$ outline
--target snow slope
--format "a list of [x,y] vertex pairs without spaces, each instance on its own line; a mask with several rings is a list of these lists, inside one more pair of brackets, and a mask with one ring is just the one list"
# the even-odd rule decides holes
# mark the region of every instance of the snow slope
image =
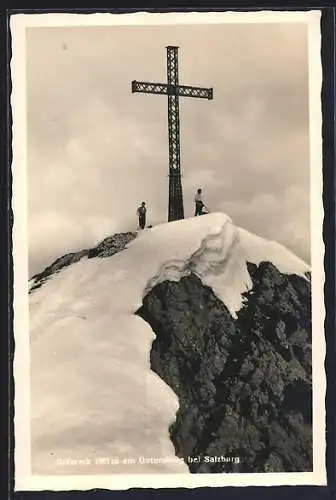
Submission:
[[[169,424],[174,420],[178,405],[176,396],[155,373],[150,370],[149,355],[154,334],[148,324],[133,313],[141,306],[143,296],[156,284],[167,279],[177,280],[193,271],[224,301],[234,318],[242,303],[242,293],[252,285],[245,261],[258,263],[264,260],[273,262],[281,272],[303,275],[310,268],[281,245],[267,241],[236,227],[226,215],[217,213],[161,225],[142,232],[125,250],[109,258],[84,259],[64,269],[30,294],[31,404],[32,434],[32,464],[34,473],[97,473],[101,474],[122,473],[188,473],[187,466],[177,460],[168,433]],[[131,459],[131,463],[124,464],[122,459]],[[95,463],[103,458],[106,464]],[[76,464],[70,460],[84,461]]]

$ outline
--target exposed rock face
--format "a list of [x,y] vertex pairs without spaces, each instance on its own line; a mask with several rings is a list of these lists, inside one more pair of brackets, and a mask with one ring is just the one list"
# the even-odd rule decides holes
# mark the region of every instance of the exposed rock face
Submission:
[[312,386],[311,363],[311,298],[310,281],[297,276],[281,274],[270,262],[257,265],[247,264],[253,283],[253,289],[246,294],[243,308],[238,312],[238,319],[234,320],[223,303],[194,275],[183,278],[178,282],[163,282],[150,291],[144,299],[142,307],[137,313],[150,324],[156,335],[151,352],[151,368],[178,394],[180,406],[175,423],[171,427],[170,432],[177,456],[187,460],[191,473],[228,472],[296,472],[312,470]]
[[133,232],[129,232],[125,233],[119,233],[106,238],[94,248],[82,250],[78,252],[66,254],[55,261],[42,272],[32,277],[33,283],[30,289],[30,292],[39,287],[52,275],[59,272],[63,268],[75,263],[85,257],[90,258],[98,257],[103,258],[109,257],[125,249],[128,243],[136,237],[137,233]]
[[102,258],[106,258],[111,256],[125,249],[128,243],[129,243],[136,237],[137,233],[133,232],[129,232],[125,233],[119,233],[112,236],[106,238],[100,243],[95,247],[88,251],[88,258],[98,257]]

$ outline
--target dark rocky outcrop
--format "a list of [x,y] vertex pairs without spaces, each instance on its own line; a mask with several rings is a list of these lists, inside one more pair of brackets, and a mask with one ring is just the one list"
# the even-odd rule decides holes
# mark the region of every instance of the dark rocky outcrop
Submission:
[[100,243],[95,247],[88,251],[88,258],[98,257],[102,258],[106,258],[111,256],[125,249],[128,243],[129,243],[136,237],[137,233],[133,232],[129,232],[125,233],[119,233],[112,236],[106,238]]
[[194,275],[182,278],[179,282],[167,281],[159,284],[148,293],[138,314],[151,325],[156,335],[151,351],[151,368],[178,394],[180,405],[175,422],[169,430],[177,456],[186,459],[191,473],[242,472],[296,472],[312,470],[312,398],[311,349],[311,300],[310,281],[295,275],[282,274],[270,263],[263,262],[259,266],[247,264],[254,287],[245,296],[244,304],[235,321],[224,304]]
[[129,243],[136,237],[137,233],[133,232],[127,232],[125,233],[119,233],[106,238],[95,247],[90,249],[85,249],[77,252],[66,254],[55,261],[42,272],[32,277],[32,281],[33,283],[30,289],[30,292],[39,287],[51,276],[57,273],[65,267],[75,263],[85,257],[90,259],[96,257],[104,258],[109,257],[125,249],[128,243]]

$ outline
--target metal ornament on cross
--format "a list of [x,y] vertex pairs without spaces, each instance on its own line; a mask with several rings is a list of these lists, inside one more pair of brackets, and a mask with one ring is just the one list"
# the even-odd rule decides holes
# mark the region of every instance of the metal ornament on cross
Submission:
[[132,93],[141,93],[163,95],[168,96],[168,125],[169,147],[169,194],[168,217],[168,222],[184,218],[184,212],[182,186],[181,177],[180,152],[180,131],[179,108],[179,97],[188,97],[201,98],[211,100],[213,99],[213,89],[182,85],[179,84],[178,60],[178,47],[174,46],[167,46],[167,83],[157,83],[132,80]]

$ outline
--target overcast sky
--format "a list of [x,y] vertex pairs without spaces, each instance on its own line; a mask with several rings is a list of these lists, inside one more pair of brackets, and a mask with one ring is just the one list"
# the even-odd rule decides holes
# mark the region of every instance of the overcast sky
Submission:
[[148,224],[167,220],[168,194],[167,97],[131,93],[132,79],[160,82],[166,79],[166,45],[179,45],[180,84],[214,87],[214,100],[180,98],[181,146],[185,215],[193,214],[193,193],[200,185],[203,189],[206,203],[211,211],[224,211],[238,225],[261,236],[281,242],[309,262],[309,154],[307,26],[303,24],[227,24],[190,26],[27,28],[28,177],[29,181],[29,254],[30,275],[41,270],[54,259],[66,253],[94,245],[104,237],[118,231],[134,230],[137,226],[136,208],[143,199],[148,203]]

